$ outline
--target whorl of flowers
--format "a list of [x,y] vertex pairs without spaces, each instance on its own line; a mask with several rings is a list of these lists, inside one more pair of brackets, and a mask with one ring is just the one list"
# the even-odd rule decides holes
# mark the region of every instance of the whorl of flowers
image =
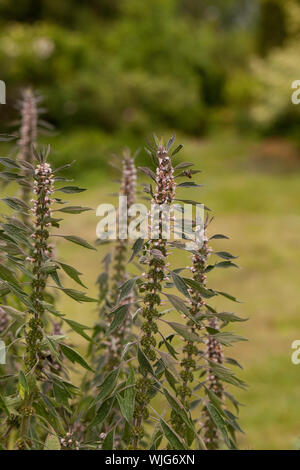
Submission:
[[28,369],[32,368],[40,361],[40,344],[43,337],[42,326],[42,317],[44,312],[44,308],[42,304],[44,291],[46,286],[46,279],[47,275],[44,269],[45,263],[51,255],[51,247],[48,243],[49,232],[48,229],[51,224],[51,211],[50,207],[52,202],[51,196],[54,191],[53,182],[53,175],[51,167],[46,161],[48,151],[45,154],[41,153],[37,156],[39,160],[34,173],[34,192],[36,198],[33,202],[34,206],[32,210],[34,218],[34,224],[35,228],[32,237],[34,241],[33,251],[27,259],[32,265],[32,271],[33,275],[31,301],[33,308],[30,312],[31,317],[28,323],[28,329],[26,335],[26,341],[27,345],[26,354],[26,364]]
[[[20,106],[21,118],[20,137],[18,142],[19,150],[18,158],[22,161],[31,164],[33,160],[33,147],[36,143],[37,137],[37,126],[38,120],[37,99],[31,89],[28,88],[23,92]],[[25,203],[29,204],[30,194],[30,188],[24,185],[22,188],[22,198]],[[23,169],[24,175],[28,175],[28,170]]]
[[[219,445],[219,432],[217,427],[215,423],[212,419],[206,408],[204,408],[203,412],[204,424],[203,428],[204,430],[204,434],[203,439],[206,445],[207,449],[213,450],[218,449]],[[207,342],[206,356],[208,360],[219,364],[223,364],[223,356],[222,347],[220,343],[211,335],[209,335]],[[214,374],[213,370],[209,369],[208,372],[208,377],[206,381],[206,387],[210,390],[222,401],[223,397],[223,386],[218,377]],[[209,322],[209,326],[214,329],[218,330],[219,328],[218,321],[216,317],[212,317]]]
[[[162,228],[164,213],[163,211],[159,222],[158,237],[150,240],[145,246],[144,251],[144,255],[148,255],[148,263],[149,267],[148,272],[143,274],[144,280],[140,287],[140,292],[143,296],[142,316],[145,318],[142,328],[143,334],[140,341],[141,348],[146,357],[151,361],[156,361],[156,354],[155,350],[156,342],[155,335],[158,331],[156,320],[159,316],[158,306],[161,304],[161,293],[163,281],[167,279],[166,275],[167,267],[166,259],[167,255],[167,249],[166,240],[162,238]],[[164,146],[159,145],[156,152],[157,161],[158,163],[156,171],[156,187],[154,197],[152,202],[161,206],[162,210],[172,203],[175,195],[175,189],[174,172],[170,158],[167,150]],[[132,443],[132,447],[136,450],[139,440],[143,435],[142,421],[148,418],[149,414],[147,407],[150,399],[149,394],[151,386],[151,380],[148,375],[147,371],[141,370],[141,377],[137,380],[136,387],[136,404],[134,414],[135,422],[132,431],[133,436]]]

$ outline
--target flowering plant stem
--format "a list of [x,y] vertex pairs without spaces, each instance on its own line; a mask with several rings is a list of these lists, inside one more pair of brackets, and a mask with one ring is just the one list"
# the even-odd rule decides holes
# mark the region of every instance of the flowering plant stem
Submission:
[[[140,288],[140,292],[143,296],[142,316],[145,318],[141,328],[143,332],[140,342],[142,352],[150,362],[156,361],[156,354],[155,350],[156,342],[155,336],[158,331],[157,320],[160,315],[158,309],[161,302],[162,281],[166,280],[167,268],[167,246],[166,241],[163,237],[163,223],[164,211],[173,201],[175,194],[174,170],[167,150],[164,146],[159,145],[156,152],[157,163],[156,176],[156,187],[154,196],[152,202],[158,205],[162,210],[157,232],[156,237],[151,239],[145,246],[144,253],[148,255],[149,259],[149,269]],[[137,450],[140,440],[144,435],[143,422],[149,417],[148,405],[150,401],[150,393],[152,385],[152,381],[148,371],[140,367],[140,376],[137,380],[136,385],[136,403],[134,413],[134,425],[132,431],[132,448]]]

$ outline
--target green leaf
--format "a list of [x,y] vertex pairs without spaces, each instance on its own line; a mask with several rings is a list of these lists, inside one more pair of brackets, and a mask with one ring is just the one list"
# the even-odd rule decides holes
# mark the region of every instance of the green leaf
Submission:
[[118,368],[117,368],[108,373],[104,380],[103,381],[98,388],[100,389],[100,391],[95,400],[98,402],[99,401],[106,397],[111,393],[115,386],[116,382],[118,378],[120,369]]
[[138,167],[138,171],[139,170],[143,173],[150,177],[156,182],[156,176],[155,174],[150,168],[146,167]]
[[6,234],[7,234],[13,238],[14,242],[18,241],[22,244],[24,244],[31,249],[32,245],[29,240],[28,234],[26,233],[27,231],[20,228],[13,224],[5,223],[7,224],[2,224],[3,229],[4,229]]
[[142,238],[138,238],[134,243],[132,247],[132,253],[130,258],[128,262],[131,262],[133,259],[139,252],[143,247],[144,243],[144,239]]
[[190,327],[174,322],[165,322],[168,324],[181,336],[188,341],[197,342],[203,342],[203,341],[199,336],[192,332]]
[[221,312],[215,314],[216,317],[225,322],[242,322],[247,321],[247,318],[243,318],[239,317],[233,313],[225,312]]
[[220,291],[216,291],[218,294],[223,296],[228,299],[238,303],[240,303],[235,297],[227,293]]
[[167,151],[169,151],[169,150],[173,144],[175,140],[175,134],[173,134],[171,138],[169,140],[166,147]]
[[195,182],[191,181],[185,181],[187,182],[183,182],[179,184],[177,184],[177,187],[191,188],[196,187],[201,187],[204,185],[200,184],[196,184]]
[[91,328],[85,325],[83,325],[73,320],[71,320],[64,318],[64,321],[68,324],[69,324],[72,329],[77,333],[87,340],[90,341],[92,341],[90,337],[85,333],[85,330],[90,329],[92,329]]
[[19,169],[20,167],[20,165],[15,161],[9,158],[5,157],[0,157],[0,163],[4,166],[8,168],[12,168]]
[[128,297],[128,296],[134,287],[139,277],[136,277],[129,279],[119,288],[120,294],[118,301],[119,302],[121,302],[124,298]]
[[49,433],[46,438],[44,445],[44,450],[61,450],[60,440],[56,434],[51,434]]
[[129,308],[129,304],[125,304],[112,311],[110,315],[114,318],[113,319],[107,331],[107,335],[109,335],[115,331],[125,320],[128,313]]
[[4,280],[2,281],[6,281],[9,283],[14,284],[12,285],[17,285],[17,281],[13,274],[13,272],[5,266],[4,265],[0,265],[0,279]]
[[[172,157],[180,151],[183,147],[182,143],[181,145],[180,143],[173,151],[171,154]],[[194,164],[189,164],[189,166],[190,166]],[[175,169],[179,168],[178,167],[178,164],[177,167]]]
[[61,235],[57,235],[55,236],[59,236],[71,242],[79,245],[89,249],[97,251],[96,250],[96,248],[94,247],[85,240],[80,237],[71,235],[64,235],[66,236]]
[[213,239],[229,239],[229,237],[225,235],[221,234],[217,234],[213,235],[211,238],[210,236],[210,240]]
[[215,267],[220,268],[227,268],[234,267],[239,269],[238,265],[235,265],[237,264],[230,262],[232,261],[222,261],[224,262],[219,262],[215,264]]
[[129,387],[124,392],[124,397],[122,397],[119,393],[115,393],[119,404],[120,410],[122,414],[128,423],[131,424],[132,418],[133,418],[134,408],[134,388],[133,386],[135,382],[134,377],[133,369],[131,367],[130,369],[129,376],[125,386]]
[[68,206],[57,210],[57,211],[65,213],[74,214],[79,214],[86,211],[92,210],[92,209],[88,207],[74,206]]
[[226,445],[230,448],[232,447],[229,439],[225,422],[217,409],[213,404],[209,403],[206,406],[206,407],[212,419],[216,425],[217,427],[221,432],[224,438]]
[[214,361],[209,360],[209,367],[212,371],[219,379],[237,387],[245,389],[247,385],[243,381],[236,377],[232,370],[214,362]]
[[93,372],[93,370],[78,352],[66,345],[59,342],[62,353],[73,363],[77,363],[81,365],[84,368],[88,370]]
[[179,437],[166,422],[161,417],[160,419],[160,424],[163,432],[166,438],[171,445],[175,450],[185,450],[185,448],[184,444]]
[[83,292],[78,291],[74,289],[64,288],[60,288],[65,294],[69,296],[75,300],[79,302],[98,302],[97,299],[94,299],[89,297]]
[[235,259],[239,257],[235,256],[228,252],[222,251],[218,251],[220,252],[215,252],[215,256],[216,255],[222,258],[227,260],[231,259]]
[[79,276],[82,274],[73,267],[64,263],[58,262],[59,264],[67,275],[76,282],[83,287],[86,288],[86,287],[82,282]]
[[103,422],[110,412],[115,398],[114,397],[110,397],[103,402],[97,411],[95,416],[91,423],[88,425],[87,430],[93,429],[93,428],[97,426]]
[[183,169],[193,166],[194,166],[194,164],[189,162],[182,162],[180,163],[176,166],[175,166],[174,170]]
[[247,341],[247,339],[241,336],[233,334],[229,332],[220,332],[218,333],[213,335],[216,340],[220,343],[225,346],[230,346],[232,343],[242,341]]
[[188,289],[185,282],[184,281],[180,276],[173,271],[170,271],[171,276],[174,283],[177,289],[184,295],[189,298],[190,296],[188,292]]
[[68,194],[75,193],[79,193],[87,190],[85,188],[81,188],[74,186],[67,186],[65,187],[59,188],[57,191],[63,192]]
[[171,294],[165,294],[168,299],[173,306],[177,311],[182,313],[186,315],[189,315],[189,310],[184,301],[179,297],[175,295]]
[[104,440],[102,445],[101,450],[113,450],[114,438],[114,433],[115,429],[113,428],[107,435]]
[[187,413],[185,409],[179,400],[175,397],[165,388],[164,387],[163,392],[167,400],[171,407],[181,418],[187,426],[195,432],[193,423]]
[[145,375],[145,373],[150,372],[150,374],[154,375],[154,371],[151,364],[148,360],[143,351],[138,346],[138,360],[141,371],[142,374]]
[[217,295],[216,292],[211,289],[208,289],[198,282],[192,279],[186,278],[184,278],[185,283],[191,287],[192,289],[197,291],[205,298],[209,298],[213,297]]
[[8,206],[17,211],[23,212],[24,213],[28,213],[28,212],[30,208],[26,203],[16,197],[7,197],[2,199],[2,201],[6,203]]
[[8,408],[6,404],[5,398],[3,397],[1,393],[0,394],[0,409],[4,409],[3,410],[6,414],[9,418],[10,417],[10,413]]

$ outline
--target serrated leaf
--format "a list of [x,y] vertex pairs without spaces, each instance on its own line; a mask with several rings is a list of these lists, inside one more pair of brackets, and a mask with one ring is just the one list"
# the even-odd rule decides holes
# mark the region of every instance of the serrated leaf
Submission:
[[236,256],[235,256],[228,252],[222,251],[218,251],[220,252],[215,252],[215,256],[216,255],[222,258],[227,260],[239,258]]
[[234,267],[239,269],[238,265],[235,265],[237,264],[230,262],[232,261],[222,261],[224,262],[219,262],[215,264],[215,267],[220,268],[227,268]]
[[183,169],[193,166],[194,166],[194,164],[189,162],[182,162],[180,163],[176,166],[175,166],[174,170]]
[[223,296],[228,299],[238,303],[240,303],[235,297],[229,294],[222,291],[216,291],[218,294]]
[[113,333],[125,320],[127,316],[129,308],[129,304],[124,304],[126,305],[122,305],[116,309],[111,312],[111,317],[112,315],[113,319],[108,329],[106,334],[109,335]]
[[213,297],[217,295],[216,292],[203,286],[203,285],[196,281],[192,279],[186,278],[184,278],[185,283],[191,287],[192,289],[197,291],[205,298],[209,298]]
[[82,274],[73,267],[64,263],[58,262],[59,264],[67,275],[76,282],[80,285],[85,288],[87,288],[82,282],[79,276]]
[[229,332],[218,332],[218,333],[213,335],[215,339],[223,345],[226,346],[230,346],[232,343],[242,341],[248,341],[247,339],[241,336],[233,334]]
[[79,214],[87,211],[92,210],[92,209],[88,207],[74,206],[69,206],[56,210],[59,212],[67,213],[72,214]]
[[81,188],[74,186],[64,186],[66,187],[59,188],[57,191],[63,192],[69,194],[75,193],[79,193],[87,190],[85,188]]
[[115,429],[113,428],[107,435],[104,440],[102,445],[101,450],[113,450],[114,442],[114,433]]
[[156,182],[156,176],[155,174],[150,168],[146,167],[138,167],[138,171],[139,170],[143,173],[150,177]]
[[74,289],[66,288],[60,288],[65,294],[69,296],[75,300],[79,302],[98,302],[97,299],[94,299],[89,297],[83,292],[78,291]]
[[213,404],[207,403],[206,407],[212,419],[222,434],[224,438],[226,445],[230,448],[232,447],[229,439],[227,431],[226,424],[219,412]]
[[165,322],[169,325],[174,329],[174,331],[184,338],[188,341],[197,342],[203,342],[203,341],[199,336],[192,332],[190,327],[174,322]]
[[110,397],[103,402],[97,411],[95,416],[91,423],[88,425],[87,430],[91,429],[97,426],[102,423],[110,412],[115,398],[114,397]]
[[13,272],[5,266],[4,265],[0,265],[0,279],[1,279],[10,283],[14,285],[17,285],[17,281],[13,274]]
[[67,319],[65,318],[64,320],[72,329],[74,331],[80,335],[88,341],[92,341],[90,337],[85,333],[85,330],[90,329],[90,327],[81,324],[73,320]]
[[82,357],[79,353],[70,347],[62,343],[60,343],[59,342],[62,353],[73,363],[77,363],[86,369],[93,372],[93,370],[88,364]]
[[119,289],[120,292],[118,301],[121,302],[124,298],[128,297],[135,285],[139,277],[135,277],[130,279],[129,279],[122,284]]
[[100,401],[107,397],[112,391],[114,388],[119,375],[120,370],[121,369],[117,368],[108,373],[98,388],[100,388],[100,391],[96,398],[96,402]]
[[173,134],[171,138],[169,140],[166,147],[167,151],[170,149],[173,144],[175,140],[175,134]]
[[142,238],[138,238],[134,243],[132,249],[132,253],[130,258],[128,262],[131,262],[133,259],[139,252],[143,247],[144,243],[144,239]]
[[131,368],[130,367],[129,376],[126,383],[126,387],[130,387],[124,391],[124,396],[121,396],[118,392],[116,395],[120,408],[122,414],[126,420],[129,424],[131,423],[134,411],[134,397],[135,395],[133,386],[135,382],[133,369]]
[[171,276],[174,283],[177,289],[184,295],[189,298],[190,297],[187,286],[186,285],[184,280],[178,274],[173,271],[170,271]]
[[18,198],[16,197],[6,197],[1,200],[14,210],[27,213],[29,211],[30,207],[24,202]]
[[186,315],[189,315],[189,310],[184,301],[179,297],[175,295],[171,294],[165,294],[168,299],[173,306],[177,311],[182,313]]
[[213,239],[229,239],[229,237],[225,235],[221,234],[216,234],[212,236],[211,235],[210,240]]
[[96,251],[96,248],[94,247],[85,240],[80,237],[72,235],[57,235],[55,236],[59,236],[69,241],[84,247]]
[[164,387],[163,392],[167,400],[171,407],[181,418],[187,426],[195,432],[194,429],[193,423],[189,416],[188,415],[184,407],[179,400],[175,397],[165,388]]
[[227,312],[219,312],[221,313],[216,313],[216,315],[215,316],[221,320],[227,322],[242,322],[247,321],[247,318],[243,318],[239,317],[233,313]]
[[141,372],[143,375],[148,372],[150,372],[150,374],[155,375],[151,364],[147,358],[142,350],[138,346],[138,360],[141,371]]
[[[8,168],[12,168],[19,169],[20,167],[20,166],[16,161],[6,157],[0,157],[0,163],[4,166]],[[1,142],[1,137],[0,140]]]
[[166,421],[161,418],[160,419],[160,423],[163,433],[168,441],[175,450],[185,450],[185,448],[184,444],[179,437],[166,422]]
[[187,181],[185,182],[184,182],[177,184],[177,187],[191,188],[196,187],[200,187],[204,186],[202,184],[198,184],[192,181]]

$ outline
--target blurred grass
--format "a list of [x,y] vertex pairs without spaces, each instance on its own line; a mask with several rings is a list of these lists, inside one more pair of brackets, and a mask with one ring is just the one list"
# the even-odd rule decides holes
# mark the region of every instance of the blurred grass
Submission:
[[[240,270],[218,270],[210,274],[209,281],[211,286],[233,294],[244,303],[234,304],[227,300],[218,301],[218,307],[225,311],[233,311],[244,317],[249,318],[248,322],[235,325],[235,330],[250,341],[239,344],[227,353],[243,364],[244,370],[239,372],[239,376],[249,384],[249,391],[237,391],[238,398],[246,406],[241,408],[240,418],[245,434],[239,436],[239,447],[246,449],[291,449],[298,445],[300,433],[300,404],[298,398],[300,374],[296,366],[291,363],[291,342],[300,338],[299,245],[300,217],[298,213],[300,172],[274,172],[272,166],[262,171],[253,158],[257,143],[255,138],[223,133],[203,140],[197,140],[179,136],[176,141],[185,143],[185,150],[176,158],[193,162],[204,171],[196,180],[205,184],[204,188],[181,191],[184,198],[190,198],[205,203],[217,216],[210,229],[215,233],[224,233],[230,236],[230,240],[215,240],[214,246],[239,255]],[[110,182],[114,177],[112,170],[108,173],[99,158],[99,171],[89,172],[87,156],[86,172],[76,179],[76,184],[90,187],[89,191],[67,198],[74,204],[88,205],[94,209],[101,203],[114,201],[107,194],[117,190],[117,184]],[[80,269],[91,296],[97,296],[95,281],[100,271],[100,263],[105,251],[103,247],[97,252],[86,250],[66,241],[58,241],[57,248],[59,257]],[[79,216],[66,215],[62,228],[65,234],[76,234],[92,242],[96,237],[95,231],[97,222],[94,210]],[[61,311],[76,320],[91,326],[97,317],[95,304],[77,304],[67,297],[60,295],[59,300]],[[187,265],[179,252],[172,256],[177,267]],[[76,341],[84,351],[86,345],[83,339],[77,336]],[[60,150],[58,140],[56,148]],[[73,158],[69,153],[68,160]]]

